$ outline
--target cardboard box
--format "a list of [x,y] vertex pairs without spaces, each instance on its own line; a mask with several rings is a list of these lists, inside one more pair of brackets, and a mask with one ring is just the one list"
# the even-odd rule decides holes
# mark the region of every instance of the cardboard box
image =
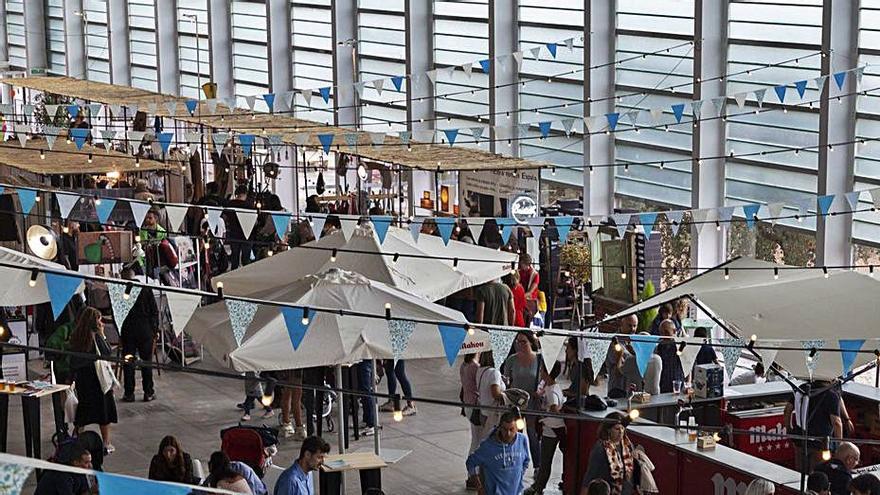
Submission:
[[711,398],[722,397],[724,392],[724,370],[722,366],[714,364],[703,364],[695,367],[693,382],[696,398]]

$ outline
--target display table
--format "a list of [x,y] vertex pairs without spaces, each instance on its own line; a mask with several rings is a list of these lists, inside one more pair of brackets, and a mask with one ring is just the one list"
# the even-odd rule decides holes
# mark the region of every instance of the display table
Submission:
[[0,392],[0,434],[0,451],[7,452],[8,410],[8,401],[10,396],[21,396],[24,435],[26,452],[27,457],[41,459],[41,400],[46,397],[51,397],[52,400],[56,431],[63,431],[65,427],[62,394],[59,393],[70,389],[70,385],[51,385],[45,386],[41,383],[38,388],[31,388],[32,382],[17,383],[12,389],[7,385]]
[[342,472],[358,470],[360,476],[361,492],[365,493],[369,488],[381,489],[381,469],[388,466],[382,458],[371,452],[355,452],[350,453],[325,456],[324,463],[321,467],[320,484],[320,494],[325,495],[339,495],[342,491]]

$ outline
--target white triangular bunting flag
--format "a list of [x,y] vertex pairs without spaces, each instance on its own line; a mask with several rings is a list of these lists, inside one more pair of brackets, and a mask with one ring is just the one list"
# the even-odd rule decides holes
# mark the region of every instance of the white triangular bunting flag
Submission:
[[31,129],[29,124],[14,124],[13,128],[22,148],[26,147],[27,138],[29,133]]
[[85,106],[88,108],[89,114],[92,118],[98,117],[103,107],[103,104],[99,103],[92,103]]
[[763,103],[766,93],[766,89],[761,89],[759,90],[755,90],[754,93],[755,96],[759,107],[763,107]]
[[650,108],[651,119],[652,117],[652,123],[658,123],[663,114],[663,111],[661,107]]
[[485,127],[483,126],[476,126],[468,128],[470,129],[471,134],[475,141],[479,141],[482,137],[484,133]]
[[708,209],[696,209],[691,211],[692,224],[695,228],[697,234],[699,234],[706,225],[706,221],[709,215],[710,211],[715,211]]
[[293,143],[298,146],[304,146],[309,140],[310,134],[306,132],[301,132],[299,133],[295,133],[290,137]]
[[180,227],[188,211],[188,207],[184,206],[167,205],[165,207],[169,225],[168,228],[171,232],[180,232]]
[[472,63],[466,63],[461,66],[463,71],[465,74],[468,80],[470,80],[472,75],[473,65]]
[[446,75],[446,79],[449,80],[453,79],[456,66],[451,66],[446,68],[442,69]]
[[109,106],[111,113],[112,117],[119,118],[123,117],[122,112],[122,105],[118,104],[110,104]]
[[346,240],[350,239],[357,225],[356,217],[354,218],[346,218],[340,217],[341,229],[344,236]]
[[539,60],[541,47],[539,46],[533,48],[529,50],[534,60]]
[[610,339],[603,339],[597,329],[591,329],[586,332],[584,337],[578,339],[578,357],[582,360],[589,360],[593,370],[599,370],[604,362],[608,352],[611,343]]
[[202,133],[198,132],[185,132],[184,135],[186,141],[189,147],[194,150],[201,144],[202,137]]
[[410,221],[409,228],[413,241],[417,243],[420,236],[423,220],[420,218],[415,218]]
[[222,210],[218,208],[207,208],[207,215],[208,225],[210,230],[213,235],[218,235],[218,229],[219,229]]
[[365,82],[358,82],[354,84],[354,88],[357,93],[358,97],[361,98],[363,97],[363,91],[366,84]]
[[101,129],[100,132],[101,137],[105,144],[105,149],[107,153],[110,153],[112,146],[112,142],[115,138],[117,131],[112,129],[108,130]]
[[[761,340],[755,343],[759,348],[754,349],[760,358],[766,370],[775,360],[776,356],[779,352],[778,347],[782,346],[784,342],[776,341],[767,341]],[[743,351],[749,354],[752,353],[749,351]]]
[[545,368],[549,371],[552,370],[562,349],[568,337],[564,335],[554,335],[548,334],[541,337],[541,354]]
[[569,119],[562,119],[562,124],[566,134],[568,136],[571,134],[575,119],[571,118],[567,118]]
[[685,212],[682,210],[676,210],[674,211],[669,211],[665,212],[666,217],[672,232],[672,236],[677,236],[679,230],[681,226]]
[[142,131],[128,131],[127,145],[136,151],[140,145],[146,132]]
[[228,133],[212,133],[212,141],[214,145],[215,149],[219,150],[225,146],[227,142],[229,137]]
[[236,344],[240,346],[247,331],[248,327],[252,321],[258,308],[258,304],[250,302],[232,299],[224,299],[226,304],[229,316],[229,320]]
[[694,365],[697,355],[699,352],[701,345],[696,343],[688,343],[685,347],[678,355],[683,371],[686,376],[690,375]]
[[57,192],[55,194],[59,207],[61,218],[66,220],[74,207],[80,199],[80,195]]
[[45,108],[48,116],[50,120],[54,120],[57,114],[57,112],[58,108],[62,105],[45,105]]
[[149,103],[147,106],[148,114],[151,115],[156,115],[158,107],[158,103],[152,102],[154,103]]
[[816,84],[818,92],[821,95],[824,89],[826,83],[828,79],[828,75],[824,75],[818,77],[813,80]]
[[564,42],[569,52],[573,52],[574,46],[574,38],[569,38],[564,41]]
[[373,85],[377,93],[377,94],[381,96],[384,86],[384,79],[378,79],[373,81]]
[[216,112],[219,101],[215,98],[212,98],[205,101],[208,111],[210,115],[214,115]]
[[165,291],[165,295],[167,300],[175,335],[180,336],[194,312],[201,302],[201,296],[197,294],[170,292]]
[[517,71],[521,70],[523,58],[523,52],[521,51],[517,51],[512,54],[517,66]]
[[694,101],[691,103],[692,107],[692,111],[694,118],[699,119],[700,119],[701,113],[701,109],[703,102],[704,101]]
[[785,205],[781,202],[777,202],[775,203],[771,203],[767,205],[768,211],[768,216],[770,217],[772,225],[776,223],[781,215]]
[[256,100],[256,96],[252,95],[250,96],[246,96],[245,99],[247,105],[250,111],[253,111],[255,106]]
[[244,236],[250,237],[255,224],[258,218],[258,214],[254,211],[246,211],[236,210],[235,213]]
[[312,90],[310,89],[306,89],[301,91],[301,95],[303,98],[305,102],[307,107],[311,108],[311,101],[313,94]]
[[513,331],[489,329],[489,333],[490,345],[493,355],[495,363],[503,363],[504,361],[510,353],[513,342],[517,335],[517,333]]
[[630,214],[615,214],[609,216],[614,222],[620,239],[623,239],[630,222]]
[[853,191],[845,194],[844,196],[849,207],[851,212],[854,212],[857,208],[858,203],[861,191]]
[[716,97],[711,100],[718,116],[722,116],[723,112],[723,108],[726,101],[726,96],[722,96],[720,97]]
[[534,217],[528,219],[527,223],[532,235],[535,240],[539,239],[543,230],[545,221],[545,217]]
[[383,145],[387,135],[383,132],[369,132],[370,140],[373,145]]
[[140,228],[144,220],[146,215],[152,206],[148,203],[137,201],[128,201],[128,202],[136,227]]
[[597,238],[600,227],[597,223],[592,225],[587,225],[583,228],[587,233],[589,240],[596,240]]
[[437,76],[437,70],[430,70],[432,71],[427,71],[425,74],[431,83],[433,84],[436,82]]
[[485,219],[477,217],[467,217],[466,219],[467,225],[473,237],[474,243],[479,243],[479,240],[484,227]]
[[164,106],[167,112],[168,116],[172,116],[176,115],[177,103],[178,102],[171,100],[173,101],[168,101],[164,102]]
[[738,108],[741,110],[744,108],[748,93],[746,92],[742,92],[734,95]]
[[56,139],[61,129],[56,126],[48,126],[44,126],[44,133],[47,143],[47,145],[50,151],[53,150]]

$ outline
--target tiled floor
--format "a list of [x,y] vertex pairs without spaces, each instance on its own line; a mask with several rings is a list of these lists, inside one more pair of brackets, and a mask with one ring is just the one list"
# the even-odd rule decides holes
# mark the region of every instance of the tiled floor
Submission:
[[[157,380],[157,401],[150,403],[118,403],[119,423],[113,430],[113,442],[118,450],[105,461],[105,470],[146,477],[149,462],[163,436],[169,434],[177,435],[186,450],[196,458],[206,460],[211,452],[220,448],[219,430],[236,423],[239,417],[234,405],[243,398],[242,382],[177,372],[164,372]],[[418,415],[407,417],[400,423],[393,423],[390,414],[381,413],[384,426],[380,437],[382,448],[412,450],[410,454],[398,463],[383,471],[383,487],[388,494],[464,494],[465,454],[469,441],[468,424],[456,408],[422,404],[418,406]],[[450,368],[444,360],[423,360],[406,363],[416,396],[458,400],[458,367]],[[24,444],[20,429],[21,419],[20,402],[12,400],[10,404],[9,425],[9,452],[24,455]],[[298,455],[299,444],[291,440],[282,440],[275,463],[285,468]],[[52,429],[51,408],[47,402],[43,408],[44,458],[52,452],[48,434]],[[370,450],[373,446],[372,438],[368,437],[352,443],[353,450]],[[553,477],[549,485],[555,487],[561,472],[561,456],[557,455]],[[357,476],[348,476],[348,494],[359,493]],[[280,470],[268,473],[266,479],[272,485]],[[336,433],[324,436],[336,449]],[[35,485],[32,479],[23,492],[32,493]],[[548,489],[545,493],[554,494],[559,491]],[[379,390],[385,391],[384,381]],[[532,480],[528,472],[527,483]]]

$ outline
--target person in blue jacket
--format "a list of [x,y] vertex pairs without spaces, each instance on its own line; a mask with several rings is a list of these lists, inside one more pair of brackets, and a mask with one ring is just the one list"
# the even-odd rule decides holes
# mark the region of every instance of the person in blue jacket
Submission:
[[520,495],[523,490],[523,479],[530,462],[529,447],[527,437],[518,431],[516,424],[520,416],[519,411],[510,411],[503,414],[494,430],[467,459],[466,464],[469,475],[479,474],[478,481],[478,489],[482,488],[482,492],[486,495]]

